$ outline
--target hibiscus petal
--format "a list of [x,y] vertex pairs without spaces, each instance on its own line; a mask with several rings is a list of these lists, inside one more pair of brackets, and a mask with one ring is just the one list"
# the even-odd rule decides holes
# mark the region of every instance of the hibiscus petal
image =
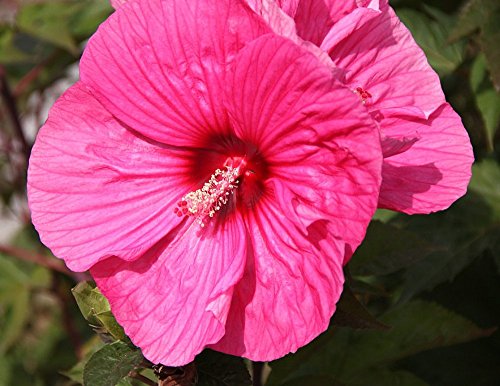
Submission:
[[[324,50],[328,51],[334,63],[347,71],[346,82],[352,89],[361,88],[369,92],[370,96],[365,100],[367,108],[373,112],[379,111],[384,115],[384,109],[412,106],[418,107],[427,117],[445,101],[438,77],[429,65],[424,54],[415,42],[407,28],[403,25],[390,7],[384,4],[377,17],[367,17],[366,12],[353,12],[332,28],[322,46]],[[349,24],[353,25],[349,31]],[[343,38],[339,42],[339,36]]]
[[399,138],[394,138],[385,136],[381,138],[382,148],[384,159],[404,152],[411,148],[420,138],[416,136],[411,137],[407,137],[403,136]]
[[361,241],[377,204],[382,158],[378,129],[355,95],[334,81],[329,70],[313,55],[283,38],[272,36],[263,36],[250,43],[237,56],[228,83],[226,98],[232,126],[240,138],[257,144],[269,166],[270,176],[264,183],[264,193],[252,209],[243,213],[252,242],[252,252],[248,256],[245,274],[235,290],[224,338],[212,347],[218,350],[260,361],[275,359],[307,343],[327,328],[342,288],[342,266]]
[[109,300],[114,315],[134,344],[140,347],[145,357],[154,363],[161,363],[168,366],[180,366],[190,362],[208,344],[217,342],[224,334],[226,319],[230,305],[234,285],[242,276],[247,252],[246,231],[241,217],[236,213],[217,222],[213,221],[205,228],[201,229],[198,224],[182,225],[152,248],[139,259],[133,262],[126,262],[113,258],[98,263],[90,271],[101,291]]
[[345,242],[332,232],[331,222],[323,217],[320,211],[314,208],[298,208],[306,204],[300,196],[280,181],[276,179],[268,182],[274,193],[273,199],[266,199],[245,218],[253,246],[252,253],[248,255],[244,276],[234,289],[233,298],[226,326],[226,333],[222,339],[211,347],[220,351],[258,361],[274,360],[296,350],[312,340],[327,328],[343,287],[343,275],[342,268]]
[[166,234],[179,221],[172,211],[176,201],[190,186],[186,181],[188,163],[183,152],[169,150],[147,142],[130,132],[111,116],[81,83],[77,83],[56,102],[45,125],[41,128],[31,155],[28,176],[28,194],[33,223],[37,229],[43,242],[74,271],[84,271],[101,259],[111,255],[117,255],[124,259],[134,259]]
[[405,136],[414,134],[417,139],[406,151],[384,158],[383,171],[383,180],[381,188],[379,206],[411,214],[418,213],[428,213],[445,209],[465,193],[471,174],[471,167],[473,160],[472,149],[469,138],[460,118],[448,104],[444,104],[427,119],[413,119],[393,117],[384,121],[384,132],[392,138],[403,140]]
[[144,135],[167,144],[193,147],[198,139],[227,130],[227,121],[220,97],[226,64],[243,45],[268,29],[248,7],[241,3],[227,0],[218,1],[216,6],[209,0],[178,1],[174,0],[129,1],[122,6],[101,25],[97,33],[90,39],[80,64],[82,81],[92,89],[96,98],[118,119]]
[[[305,40],[307,40],[319,46],[334,24],[338,22],[343,17],[347,15],[358,7],[356,0],[346,0],[342,1],[334,0],[300,0],[296,8],[293,17],[297,25],[297,33]],[[288,4],[282,4],[285,6]]]
[[322,50],[316,45],[306,40],[297,34],[297,27],[295,21],[285,11],[285,9],[290,9],[298,5],[298,1],[296,1],[297,4],[291,4],[294,2],[290,2],[281,5],[285,8],[280,8],[279,4],[272,0],[245,0],[245,2],[269,27],[275,34],[288,38],[296,44],[302,47],[316,55],[322,63],[329,67],[338,77],[344,77],[344,72],[335,66],[327,53]]
[[110,2],[113,8],[117,9],[122,6],[122,5],[128,1],[129,0],[110,0]]
[[[291,143],[301,143],[303,146],[294,146],[298,151],[307,150],[321,142],[352,132],[356,135],[360,133],[372,142],[369,158],[377,158],[380,154],[379,140],[377,128],[354,94],[335,80],[330,70],[326,67],[312,54],[286,39],[269,34],[256,39],[239,52],[227,77],[225,98],[232,128],[241,139],[258,145],[260,151],[271,160],[286,158],[281,152]],[[357,141],[351,141],[344,146],[357,146]]]

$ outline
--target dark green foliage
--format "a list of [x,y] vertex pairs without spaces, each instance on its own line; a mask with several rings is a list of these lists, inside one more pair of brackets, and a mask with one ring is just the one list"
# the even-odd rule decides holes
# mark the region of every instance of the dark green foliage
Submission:
[[249,372],[248,371],[242,358],[240,358],[223,354],[210,350],[206,350],[196,357],[195,363],[198,374],[198,386],[249,386],[252,384]]
[[105,386],[116,385],[132,371],[139,367],[143,361],[142,353],[137,349],[132,347],[121,341],[119,341],[106,345],[92,355],[85,365],[83,372],[83,384],[86,386]]

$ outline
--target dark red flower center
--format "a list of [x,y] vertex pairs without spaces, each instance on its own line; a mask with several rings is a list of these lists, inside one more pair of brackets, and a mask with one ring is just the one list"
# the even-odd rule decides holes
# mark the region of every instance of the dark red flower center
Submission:
[[264,193],[264,183],[268,176],[268,168],[263,156],[259,152],[256,146],[249,142],[243,141],[233,135],[211,137],[203,142],[203,146],[193,153],[192,166],[192,174],[195,186],[200,188],[189,192],[180,199],[174,211],[179,216],[185,216],[194,217],[201,227],[205,226],[210,219],[217,215],[219,218],[221,213],[227,214],[235,209],[244,211],[254,207]]

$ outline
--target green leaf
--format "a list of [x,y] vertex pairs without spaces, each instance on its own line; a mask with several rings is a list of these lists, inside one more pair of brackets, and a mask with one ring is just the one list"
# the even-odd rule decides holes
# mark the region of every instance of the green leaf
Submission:
[[500,51],[498,48],[498,43],[500,39],[500,26],[498,22],[500,18],[500,2],[497,0],[470,0],[463,8],[456,24],[450,35],[450,40],[453,41],[469,35],[479,29],[480,30],[479,41],[481,48],[485,55],[488,66],[490,70],[493,82],[497,91],[500,91]]
[[11,383],[12,373],[12,369],[11,364],[8,358],[3,356],[0,352],[0,386],[10,386],[14,383],[12,381]]
[[341,383],[337,377],[339,369],[343,359],[343,355],[347,353],[349,333],[355,330],[331,327],[326,331],[310,343],[303,347],[293,354],[289,354],[283,358],[269,363],[272,370],[266,386],[276,386],[293,385],[297,379],[303,379],[309,377],[316,377],[320,376],[327,377],[334,382]]
[[119,325],[111,311],[106,311],[95,314],[95,316],[99,321],[106,331],[116,340],[122,340],[126,341],[128,338],[125,333],[122,326]]
[[432,18],[418,11],[407,9],[398,10],[397,14],[408,28],[419,45],[424,51],[430,64],[441,76],[446,75],[454,71],[462,62],[464,58],[465,46],[463,42],[448,43],[447,39],[454,22],[454,18],[437,10],[430,7],[426,7],[427,13],[431,14]]
[[[104,339],[103,333],[105,335],[110,335],[112,339],[110,340],[122,340],[128,343],[130,342],[123,329],[116,320],[110,309],[110,306],[108,301],[95,285],[94,283],[85,282],[81,282],[71,290],[76,300],[81,312],[84,317]],[[108,337],[104,340],[109,340],[109,336]]]
[[[133,384],[131,381],[131,378],[124,378],[118,382],[116,386],[134,386],[137,384]],[[141,386],[143,385],[142,381],[141,384],[140,382]]]
[[60,373],[65,376],[69,378],[72,381],[78,384],[83,385],[83,373],[84,367],[86,362],[80,361],[70,369],[66,371],[61,371]]
[[115,386],[131,371],[139,367],[144,360],[140,350],[132,347],[123,342],[119,341],[106,345],[91,356],[84,368],[83,379],[85,386]]
[[2,279],[0,282],[0,291],[7,287],[8,288],[14,283],[25,283],[29,281],[29,275],[25,272],[9,258],[0,254],[0,276]]
[[112,8],[109,1],[97,0],[86,0],[88,1],[75,3],[75,10],[73,19],[70,24],[71,33],[76,37],[81,38],[86,38],[90,35],[95,32],[100,23],[101,23],[109,16],[112,11]]
[[50,281],[50,274],[43,268],[17,261],[12,257],[0,255],[0,303],[2,306],[0,309],[0,353],[5,352],[15,345],[17,341],[21,336],[30,316],[30,306],[31,292],[34,287],[46,287]]
[[495,4],[496,0],[469,0],[463,7],[460,12],[455,25],[450,34],[450,40],[455,41],[472,33],[481,27],[485,20],[487,20],[490,13],[495,10],[496,6]]
[[489,17],[483,25],[480,36],[480,44],[486,58],[486,61],[491,74],[491,78],[496,90],[500,93],[500,51],[499,47],[500,37],[500,5]]
[[28,3],[22,6],[17,14],[16,23],[17,27],[23,32],[67,50],[75,55],[78,53],[78,48],[69,28],[69,20],[75,11],[74,2],[68,1],[61,0],[57,1],[45,1],[34,3]]
[[491,208],[493,217],[496,221],[500,221],[500,165],[496,162],[492,160],[485,160],[481,162],[474,164],[473,167],[472,179],[469,185],[469,189],[481,195],[481,196]]
[[197,356],[195,362],[198,374],[198,382],[197,386],[249,386],[252,384],[249,372],[248,371],[242,358],[232,356],[209,350],[205,350]]
[[390,328],[377,320],[359,301],[354,295],[348,285],[344,285],[344,288],[336,310],[332,320],[333,325],[339,326],[343,326],[358,329],[371,329],[384,330]]
[[4,304],[7,314],[4,322],[0,321],[1,330],[0,337],[0,354],[6,352],[16,342],[23,332],[25,326],[30,316],[30,293],[29,288],[20,285],[12,290],[16,291],[12,293],[10,299],[10,304]]
[[383,322],[392,326],[391,330],[382,333],[370,331],[360,331],[351,344],[350,351],[354,354],[347,357],[344,364],[343,373],[353,375],[364,369],[379,365],[396,361],[416,353],[431,349],[466,342],[481,337],[490,335],[491,331],[481,329],[466,319],[436,304],[422,301],[414,301],[393,309],[380,318]]
[[470,80],[471,88],[474,94],[477,107],[482,116],[487,135],[487,144],[490,151],[492,151],[494,146],[494,138],[500,123],[500,94],[497,93],[488,77],[485,56],[481,54],[476,57],[471,69]]
[[425,216],[400,216],[393,222],[399,227],[418,234],[422,238],[439,247],[438,251],[432,253],[405,269],[403,290],[399,302],[407,301],[420,292],[432,289],[442,283],[452,280],[477,257],[491,246],[491,235],[498,234],[500,225],[495,219],[493,209],[482,196],[470,190],[466,196],[459,200],[449,209],[445,211]]
[[429,349],[453,345],[491,334],[491,330],[482,330],[466,319],[434,303],[416,301],[397,307],[379,318],[384,323],[392,326],[391,330],[383,331],[352,330],[343,328],[330,329],[310,344],[302,348],[295,354],[291,354],[282,359],[270,363],[272,370],[269,380],[268,386],[294,385],[294,380],[310,376],[326,376],[338,382],[350,385],[356,380],[381,370],[384,377],[399,377],[408,384],[420,385],[412,375],[388,374],[389,366],[406,357]]
[[9,29],[2,29],[0,26],[0,63],[5,64],[14,64],[24,62],[30,60],[31,56],[25,53],[15,46],[14,41],[14,32]]
[[101,325],[100,321],[97,315],[110,311],[110,306],[108,301],[95,285],[88,282],[81,282],[71,290],[75,298],[82,314],[89,323],[96,325]]
[[387,224],[377,221],[372,221],[369,226],[364,241],[355,253],[349,264],[349,269],[352,275],[356,276],[371,275],[385,275],[396,271],[407,266],[439,249],[439,247],[430,243],[423,238],[412,232],[400,229],[391,224]]
[[373,220],[381,221],[381,222],[385,223],[387,222],[394,217],[398,215],[398,212],[386,209],[377,209],[373,217]]

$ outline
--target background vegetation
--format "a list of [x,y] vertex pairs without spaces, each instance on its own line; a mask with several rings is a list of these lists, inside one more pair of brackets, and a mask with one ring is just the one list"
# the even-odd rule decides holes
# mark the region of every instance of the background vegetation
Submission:
[[[262,370],[269,386],[321,385],[492,386],[500,384],[500,279],[500,93],[500,0],[439,1],[393,0],[392,4],[428,56],[429,62],[440,75],[447,98],[462,117],[473,143],[476,160],[469,192],[447,211],[427,216],[408,216],[385,211],[377,212],[366,239],[347,268],[348,284],[329,330],[308,346],[283,359],[270,363],[270,367],[254,366],[258,373]],[[112,317],[106,300],[88,283],[80,284],[72,293],[70,288],[89,278],[87,274],[73,274],[42,245],[30,223],[25,191],[27,159],[37,130],[46,118],[47,110],[59,94],[77,78],[77,64],[86,40],[112,11],[106,0],[0,0],[0,342],[0,386],[53,386],[74,385],[85,381],[89,386],[109,385],[154,384],[158,381],[148,363],[133,349]],[[239,359],[205,351],[196,362],[200,385],[247,385],[251,383],[247,370],[253,367]],[[165,377],[180,384],[192,376],[192,367],[181,369],[156,369]]]

